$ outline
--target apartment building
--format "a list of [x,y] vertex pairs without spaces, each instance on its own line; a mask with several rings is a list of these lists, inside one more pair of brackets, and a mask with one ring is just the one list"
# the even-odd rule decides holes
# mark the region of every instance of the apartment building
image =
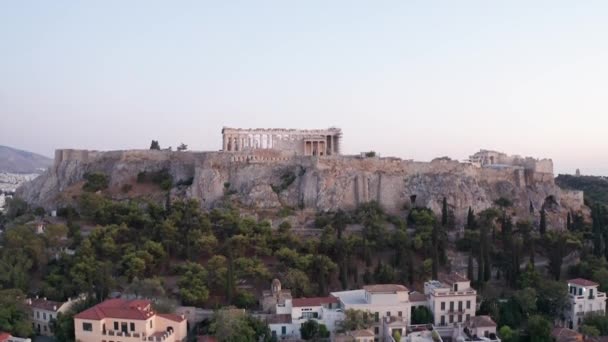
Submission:
[[26,299],[26,304],[30,310],[30,316],[34,330],[37,334],[45,336],[52,336],[51,326],[53,321],[56,319],[58,314],[66,312],[77,300],[69,299],[65,302],[50,301],[45,298],[40,298],[36,297]]
[[371,312],[375,318],[375,323],[370,329],[374,334],[374,341],[382,341],[393,335],[395,331],[399,331],[401,335],[405,335],[406,328],[410,321],[411,304],[409,300],[409,291],[405,286],[397,284],[379,284],[365,286],[359,290],[332,292],[331,295],[338,298],[340,305],[344,310],[355,309]]
[[98,342],[124,342],[147,341],[179,342],[187,340],[187,322],[184,316],[172,314],[158,314],[152,309],[150,300],[141,300],[109,299],[74,316],[75,336],[77,341]]
[[470,282],[467,278],[456,272],[453,272],[437,280],[433,280],[425,283],[424,288],[425,294],[428,298],[429,308],[433,314],[435,326],[440,330],[444,327],[453,327],[457,324],[461,324],[469,320],[470,318],[475,316],[476,306],[476,291],[470,286]]
[[582,324],[585,316],[594,314],[605,315],[606,305],[606,293],[598,291],[598,283],[585,279],[579,278],[568,280],[569,302],[571,303],[565,313],[565,322],[570,329],[577,331]]

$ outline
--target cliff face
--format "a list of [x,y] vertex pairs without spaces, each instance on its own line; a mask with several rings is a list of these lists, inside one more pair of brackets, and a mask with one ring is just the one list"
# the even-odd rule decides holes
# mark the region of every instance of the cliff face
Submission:
[[469,207],[479,211],[492,206],[494,200],[504,197],[513,201],[517,216],[528,217],[530,202],[537,214],[541,207],[548,208],[549,218],[553,224],[563,226],[567,212],[583,210],[582,193],[562,190],[554,184],[553,174],[508,167],[485,168],[449,160],[436,160],[429,163],[387,158],[365,158],[341,156],[319,158],[288,155],[272,151],[261,151],[242,153],[205,152],[127,151],[97,152],[89,151],[59,150],[56,155],[55,164],[47,172],[19,189],[17,194],[32,204],[53,208],[61,205],[66,199],[62,192],[80,181],[86,172],[101,172],[109,176],[111,188],[135,182],[138,172],[168,169],[175,181],[193,179],[192,185],[181,191],[173,190],[173,195],[197,198],[203,207],[211,208],[228,193],[246,208],[279,208],[283,206],[321,210],[354,209],[358,204],[377,200],[388,212],[397,213],[412,206],[426,206],[440,214],[444,196],[459,222],[463,222]]

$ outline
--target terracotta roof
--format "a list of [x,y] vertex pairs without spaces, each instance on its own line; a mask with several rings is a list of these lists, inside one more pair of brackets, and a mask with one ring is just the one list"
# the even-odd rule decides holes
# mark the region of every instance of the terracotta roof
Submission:
[[293,307],[304,307],[321,306],[324,304],[331,304],[338,303],[338,299],[337,298],[332,296],[327,296],[329,297],[323,297],[303,298],[299,298],[293,299],[292,304]]
[[173,321],[177,322],[181,322],[185,320],[185,319],[186,318],[176,314],[160,314],[160,313],[156,315],[159,317],[160,317]]
[[146,320],[156,313],[151,308],[150,301],[146,300],[109,299],[74,316],[74,318],[90,320],[100,320],[107,317],[112,318],[140,320]]
[[424,293],[416,292],[411,292],[409,295],[410,302],[426,302],[427,299],[425,294]]
[[472,317],[464,324],[467,326],[472,328],[481,327],[496,327],[497,325],[490,316],[484,315],[479,316]]
[[574,279],[568,280],[568,283],[586,287],[587,286],[598,286],[599,284],[595,282],[585,279],[581,278],[578,278]]
[[0,333],[0,342],[4,342],[8,340],[11,336],[9,333],[1,332]]
[[464,282],[469,281],[469,279],[462,275],[456,272],[452,272],[442,277],[441,278],[440,280],[445,283],[450,284],[450,285],[456,282]]
[[40,309],[48,311],[55,311],[55,312],[65,303],[53,301],[50,301],[45,298],[33,298],[31,299],[27,299],[26,301],[27,305],[31,307],[32,308]]
[[291,314],[273,314],[275,315],[271,315],[267,316],[266,320],[268,324],[288,324],[292,323],[292,318]]
[[375,285],[368,285],[363,287],[365,291],[372,293],[394,293],[404,291],[408,291],[408,290],[405,286],[398,284],[377,284]]
[[582,335],[573,330],[566,328],[560,327],[552,328],[551,335],[555,340],[559,342],[574,341],[578,339]]
[[373,337],[376,335],[371,331],[366,329],[364,330],[357,330],[349,332],[349,334],[353,337]]

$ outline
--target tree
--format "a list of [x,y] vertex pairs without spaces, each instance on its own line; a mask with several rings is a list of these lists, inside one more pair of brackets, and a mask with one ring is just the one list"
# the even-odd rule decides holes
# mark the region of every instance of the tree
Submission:
[[401,337],[402,337],[400,332],[399,330],[395,330],[393,334],[393,339],[396,341],[401,341]]
[[573,250],[580,248],[581,244],[577,237],[566,231],[551,231],[546,234],[543,241],[549,260],[549,264],[548,266],[550,274],[554,277],[555,280],[559,280],[561,275],[561,270],[564,257],[570,253]]
[[536,311],[537,307],[536,302],[537,295],[535,290],[532,288],[525,288],[515,292],[514,297],[515,300],[519,305],[524,315],[528,316]]
[[531,342],[551,342],[552,340],[550,333],[551,333],[551,324],[546,319],[539,315],[534,315],[529,318],[528,323],[528,327],[527,331]]
[[538,312],[555,319],[559,318],[569,304],[568,303],[568,293],[567,289],[562,282],[549,280],[545,280],[540,282],[537,288],[537,304]]
[[320,324],[315,320],[310,319],[301,325],[300,332],[302,339],[307,340],[312,340],[321,338],[325,338],[329,337],[329,333],[326,326]]
[[161,149],[158,141],[156,140],[152,140],[150,147],[150,150],[159,150]]
[[508,326],[504,324],[499,330],[498,334],[502,341],[507,342],[511,342],[516,340],[516,336],[514,331]]
[[449,210],[448,209],[447,198],[445,197],[443,197],[442,210],[442,217],[441,222],[442,226],[446,227],[448,223]]
[[469,207],[467,217],[466,227],[468,230],[472,230],[475,229],[475,216],[474,212],[471,207]]
[[177,147],[177,151],[186,151],[188,149],[188,145],[187,145],[183,143],[182,143]]
[[256,342],[260,340],[265,341],[270,341],[271,335],[269,328],[261,321],[246,314],[244,310],[229,308],[223,308],[215,312],[209,330],[220,342]]
[[546,216],[546,212],[544,208],[541,209],[540,218],[539,231],[542,237],[543,236],[544,236],[546,232],[547,228]]
[[467,276],[469,280],[473,282],[475,278],[474,277],[474,270],[473,259],[471,255],[471,254],[468,255],[467,272]]
[[28,309],[25,307],[24,303],[25,295],[20,290],[12,289],[7,290],[0,290],[0,331],[4,331],[12,334],[16,336],[25,337],[29,336],[33,334],[33,329],[29,319]]
[[566,226],[567,230],[572,230],[572,221],[571,214],[569,211],[567,214],[567,219]]
[[372,314],[368,311],[364,311],[355,309],[347,309],[344,313],[345,316],[343,321],[340,324],[340,329],[343,331],[351,331],[370,328],[374,323],[374,318]]
[[594,326],[586,325],[582,325],[580,329],[582,334],[586,336],[587,337],[596,337],[600,335],[600,333],[599,329]]
[[181,276],[177,284],[180,290],[180,295],[185,304],[202,306],[207,299],[209,294],[209,292],[206,286],[207,271],[199,263],[188,262],[181,267]]
[[416,307],[413,311],[411,321],[412,319],[412,324],[426,324],[433,323],[433,315],[431,311],[426,307],[422,306],[418,306],[420,307]]

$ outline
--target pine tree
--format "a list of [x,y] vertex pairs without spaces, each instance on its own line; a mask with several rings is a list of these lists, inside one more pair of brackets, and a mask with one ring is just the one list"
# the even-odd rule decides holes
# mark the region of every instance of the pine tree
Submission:
[[544,209],[545,208],[541,209],[540,223],[539,227],[539,231],[542,237],[543,236],[544,236],[546,232],[547,227],[546,218],[546,213]]
[[158,141],[154,140],[152,140],[150,148],[150,150],[160,150],[160,146]]
[[441,223],[443,227],[446,227],[448,223],[448,209],[447,198],[445,197],[443,198],[442,213],[442,218]]

